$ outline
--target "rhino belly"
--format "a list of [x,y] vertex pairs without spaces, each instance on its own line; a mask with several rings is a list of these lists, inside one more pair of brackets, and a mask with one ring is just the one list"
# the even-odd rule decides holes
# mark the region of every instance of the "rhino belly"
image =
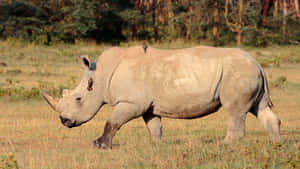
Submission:
[[164,117],[170,118],[181,119],[192,119],[202,117],[208,115],[217,111],[221,106],[221,104],[219,100],[216,100],[203,105],[199,105],[187,106],[181,105],[181,109],[173,110],[171,109],[166,111],[164,110],[160,107],[155,107],[154,110],[154,114]]

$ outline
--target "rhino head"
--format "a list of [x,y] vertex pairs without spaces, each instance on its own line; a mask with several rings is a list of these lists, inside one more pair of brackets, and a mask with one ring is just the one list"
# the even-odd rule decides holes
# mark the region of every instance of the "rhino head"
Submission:
[[78,126],[92,119],[100,109],[104,103],[103,95],[100,94],[103,88],[102,82],[98,82],[95,75],[96,71],[96,64],[90,62],[90,61],[87,55],[79,57],[81,62],[85,69],[83,77],[79,84],[75,89],[71,90],[63,89],[63,97],[59,99],[54,98],[50,96],[44,91],[42,91],[42,94],[45,99],[54,110],[60,113],[60,118],[63,125],[70,128]]

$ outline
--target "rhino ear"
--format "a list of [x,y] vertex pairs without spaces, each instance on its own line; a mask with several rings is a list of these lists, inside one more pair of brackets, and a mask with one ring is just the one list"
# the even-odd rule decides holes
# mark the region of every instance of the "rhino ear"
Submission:
[[83,56],[79,56],[80,61],[81,61],[85,68],[86,66],[89,70],[91,67],[91,63],[88,57],[88,55],[81,55]]

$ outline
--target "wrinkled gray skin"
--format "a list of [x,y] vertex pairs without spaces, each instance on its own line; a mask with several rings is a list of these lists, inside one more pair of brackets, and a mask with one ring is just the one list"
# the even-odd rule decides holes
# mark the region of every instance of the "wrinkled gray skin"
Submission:
[[202,46],[187,49],[163,50],[149,47],[146,52],[141,46],[126,48],[110,48],[99,57],[96,68],[92,65],[87,56],[81,56],[80,59],[85,68],[85,72],[79,85],[72,91],[64,91],[62,99],[54,99],[43,91],[43,96],[55,111],[59,112],[62,123],[68,127],[76,127],[92,119],[104,104],[109,104],[115,108],[105,126],[103,135],[94,141],[95,146],[101,148],[112,148],[112,139],[121,126],[134,118],[143,117],[151,136],[155,140],[160,140],[162,135],[161,117],[184,119],[198,118],[215,112],[222,106],[228,113],[228,122],[227,135],[224,141],[231,142],[240,138],[245,135],[245,120],[248,112],[254,114],[262,123],[274,141],[280,141],[280,121],[270,108],[272,104],[269,97],[266,76],[260,65],[247,53],[239,49],[227,48],[217,48]]

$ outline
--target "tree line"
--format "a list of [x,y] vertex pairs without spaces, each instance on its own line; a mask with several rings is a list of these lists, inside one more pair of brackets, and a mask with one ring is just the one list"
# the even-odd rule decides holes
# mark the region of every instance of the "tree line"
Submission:
[[293,43],[298,44],[300,41],[300,25],[299,0],[185,0],[78,0],[0,0],[0,39],[14,38],[48,45],[59,42],[73,43],[77,40],[91,41],[101,43],[103,42],[117,44],[122,41],[145,40],[155,42],[159,41],[166,42],[182,39],[189,41],[210,41],[217,45],[224,45],[232,43],[240,45],[265,46],[269,44],[289,44]]

